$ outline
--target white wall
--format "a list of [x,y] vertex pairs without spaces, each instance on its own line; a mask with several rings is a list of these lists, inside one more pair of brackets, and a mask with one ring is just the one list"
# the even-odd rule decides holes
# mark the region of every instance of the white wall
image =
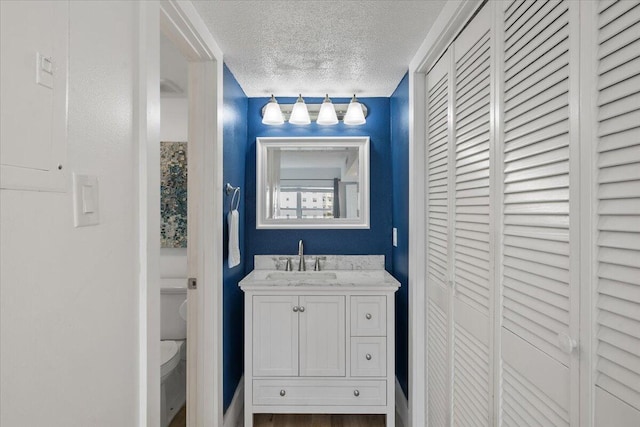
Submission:
[[161,141],[187,141],[188,135],[188,98],[163,98],[161,100]]
[[3,427],[22,426],[135,426],[138,420],[138,301],[136,235],[136,193],[133,121],[135,74],[135,2],[72,2],[70,8],[70,53],[69,72],[68,171],[97,175],[99,180],[100,225],[74,229],[69,181],[66,193],[0,190],[1,275],[0,290],[0,406],[0,423]]
[[[188,98],[161,98],[161,141],[187,141],[188,135]],[[187,252],[186,248],[161,248],[160,271],[161,278],[187,278]]]

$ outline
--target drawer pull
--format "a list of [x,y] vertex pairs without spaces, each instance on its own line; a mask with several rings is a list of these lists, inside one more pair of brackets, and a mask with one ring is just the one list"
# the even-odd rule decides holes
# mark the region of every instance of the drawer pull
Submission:
[[366,360],[370,360],[372,359],[372,355],[370,354],[366,354]]
[[372,317],[371,313],[366,313],[365,318],[368,320],[370,320]]
[[358,397],[360,394],[359,390],[355,389],[357,390],[354,390],[354,396]]
[[280,396],[284,397],[286,395],[286,391],[283,389],[281,389],[279,395],[280,393]]
[[298,306],[294,306],[293,308],[293,312],[297,312],[299,311],[299,307]]
[[300,305],[299,310],[301,313],[305,311],[305,307],[304,306],[301,306]]

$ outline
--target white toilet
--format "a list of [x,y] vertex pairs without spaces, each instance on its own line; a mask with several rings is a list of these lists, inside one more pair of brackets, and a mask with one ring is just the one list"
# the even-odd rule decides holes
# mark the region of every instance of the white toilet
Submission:
[[175,415],[185,403],[186,399],[186,300],[187,296],[186,279],[161,279],[161,420],[161,427],[167,427]]

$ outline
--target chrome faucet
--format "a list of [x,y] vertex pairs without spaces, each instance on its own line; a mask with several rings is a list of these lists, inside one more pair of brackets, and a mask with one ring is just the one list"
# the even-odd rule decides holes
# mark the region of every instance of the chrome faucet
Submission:
[[304,250],[303,241],[299,239],[298,250],[299,262],[298,271],[306,271],[306,267],[304,259]]

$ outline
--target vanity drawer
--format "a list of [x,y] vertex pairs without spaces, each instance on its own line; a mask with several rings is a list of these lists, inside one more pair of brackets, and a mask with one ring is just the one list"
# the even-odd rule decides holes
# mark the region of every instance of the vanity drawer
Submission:
[[386,376],[386,337],[351,337],[351,376],[358,377],[382,377]]
[[386,336],[386,296],[351,296],[351,336]]
[[324,405],[343,406],[377,406],[386,405],[386,380],[341,381],[337,380],[290,380],[253,380],[253,405],[277,405],[281,406],[294,405],[320,406]]

